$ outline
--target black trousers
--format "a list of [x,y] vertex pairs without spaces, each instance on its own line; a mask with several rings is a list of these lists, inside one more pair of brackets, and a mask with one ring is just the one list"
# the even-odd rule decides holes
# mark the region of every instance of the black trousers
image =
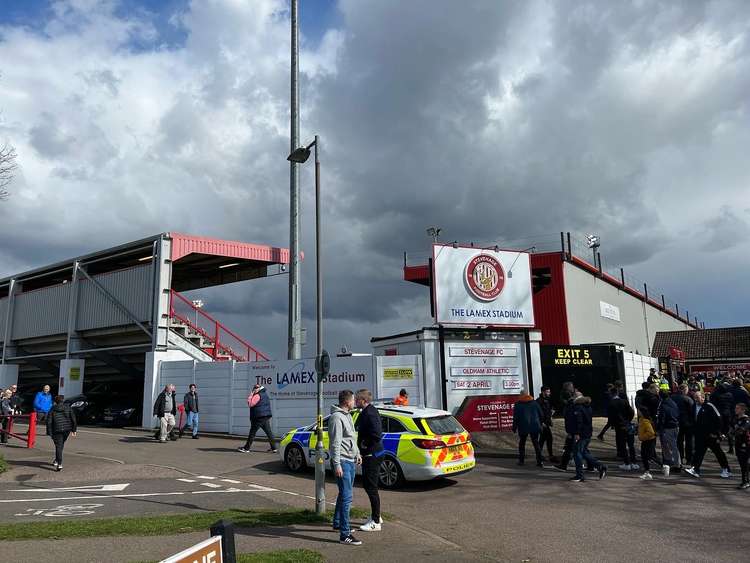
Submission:
[[269,443],[272,449],[277,449],[277,442],[273,434],[270,422],[272,417],[264,417],[258,419],[252,420],[250,429],[245,446],[246,450],[250,448],[258,431],[262,428],[269,440]]
[[550,427],[546,425],[542,425],[542,431],[540,437],[539,444],[540,450],[543,450],[546,444],[548,456],[550,458],[554,457],[553,450],[553,435]]
[[542,458],[540,446],[539,441],[539,433],[532,433],[528,434],[519,432],[519,462],[523,464],[525,457],[525,448],[527,437],[530,437],[535,451],[536,461],[538,465],[542,463]]
[[679,452],[681,458],[686,460],[687,466],[692,464],[694,444],[694,432],[692,427],[685,427],[681,426],[679,430],[677,439]]
[[750,479],[748,473],[748,460],[750,456],[750,452],[747,448],[740,450],[736,450],[736,454],[738,462],[740,466],[742,478],[742,483],[750,482]]
[[572,435],[567,435],[565,440],[560,462],[559,467],[566,469],[570,460],[572,453],[574,443],[574,439]]
[[363,457],[362,464],[362,481],[364,489],[369,499],[371,507],[371,518],[375,523],[379,523],[381,515],[380,500],[378,488],[379,482],[379,473],[382,457],[370,456]]
[[629,433],[627,429],[615,427],[616,445],[618,456],[623,459],[624,464],[635,464],[636,460],[635,445],[634,435]]
[[656,457],[656,438],[641,442],[641,449],[640,447],[641,456],[645,471],[650,471],[650,466],[652,462],[658,466],[660,464]]
[[51,437],[55,446],[55,461],[61,466],[63,462],[63,453],[64,445],[67,440],[69,436],[70,432],[59,432],[57,433],[53,433]]
[[607,422],[598,435],[599,438],[603,438],[605,434],[612,426],[609,422]]
[[699,473],[706,452],[709,448],[714,454],[722,469],[728,469],[729,467],[728,461],[725,454],[721,448],[717,437],[710,436],[695,435],[695,451],[693,461],[693,468]]
[[[0,417],[0,427],[7,432],[9,424],[10,419],[6,417]],[[4,444],[8,442],[8,435],[4,432],[0,432],[0,443]]]

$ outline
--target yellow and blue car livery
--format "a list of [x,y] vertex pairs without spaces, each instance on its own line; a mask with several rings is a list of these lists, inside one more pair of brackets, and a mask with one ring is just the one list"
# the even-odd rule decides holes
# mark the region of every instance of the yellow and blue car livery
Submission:
[[[417,481],[452,476],[471,471],[475,466],[474,451],[469,434],[449,412],[436,409],[374,403],[380,414],[383,430],[384,457],[380,469],[380,485],[385,488],[396,488],[405,481]],[[291,430],[282,438],[279,449],[280,457],[289,470],[297,472],[313,466],[317,439],[314,424]],[[323,426],[323,442],[326,460],[328,456],[327,417]],[[360,411],[356,410],[351,413],[356,423]],[[331,470],[327,462],[326,467]]]

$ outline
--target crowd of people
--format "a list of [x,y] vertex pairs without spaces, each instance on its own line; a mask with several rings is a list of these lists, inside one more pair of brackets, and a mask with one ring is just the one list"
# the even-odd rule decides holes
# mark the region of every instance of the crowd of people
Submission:
[[[683,471],[692,477],[699,478],[706,453],[711,450],[721,468],[720,477],[727,479],[732,477],[727,453],[736,455],[741,474],[740,490],[750,488],[748,461],[750,454],[750,380],[746,383],[740,374],[733,374],[716,380],[710,389],[703,378],[692,376],[674,380],[658,375],[653,368],[631,404],[620,382],[608,385],[605,401],[607,423],[596,436],[601,441],[610,429],[614,429],[617,455],[621,462],[619,469],[626,471],[640,471],[635,444],[636,436],[640,443],[641,479],[653,480],[653,469],[660,469],[665,478],[675,471]],[[546,444],[552,468],[566,472],[572,456],[577,471],[571,481],[579,482],[585,480],[585,471],[595,471],[601,479],[607,476],[607,467],[591,455],[589,448],[593,433],[591,398],[585,396],[570,382],[565,382],[561,390],[562,415],[566,436],[561,458],[553,457],[553,410],[550,387],[545,386],[536,400],[523,392],[514,408],[513,431],[518,434],[518,464],[524,465],[526,441],[530,438],[535,451],[537,466],[543,467],[542,447]],[[657,439],[661,454],[657,456]],[[722,443],[727,443],[727,452],[722,447]]]

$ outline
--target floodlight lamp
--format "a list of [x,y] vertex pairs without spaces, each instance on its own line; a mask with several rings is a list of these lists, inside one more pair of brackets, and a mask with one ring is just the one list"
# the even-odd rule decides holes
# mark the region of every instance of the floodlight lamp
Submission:
[[306,147],[299,147],[292,152],[287,158],[288,161],[301,164],[306,162],[309,159],[311,152],[310,148]]

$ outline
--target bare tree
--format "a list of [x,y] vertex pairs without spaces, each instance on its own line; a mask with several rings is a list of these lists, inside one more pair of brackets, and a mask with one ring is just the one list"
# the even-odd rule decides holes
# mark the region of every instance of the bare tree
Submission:
[[6,144],[0,147],[0,201],[7,199],[9,195],[9,193],[6,188],[12,182],[17,165],[16,160],[17,154],[14,147]]

